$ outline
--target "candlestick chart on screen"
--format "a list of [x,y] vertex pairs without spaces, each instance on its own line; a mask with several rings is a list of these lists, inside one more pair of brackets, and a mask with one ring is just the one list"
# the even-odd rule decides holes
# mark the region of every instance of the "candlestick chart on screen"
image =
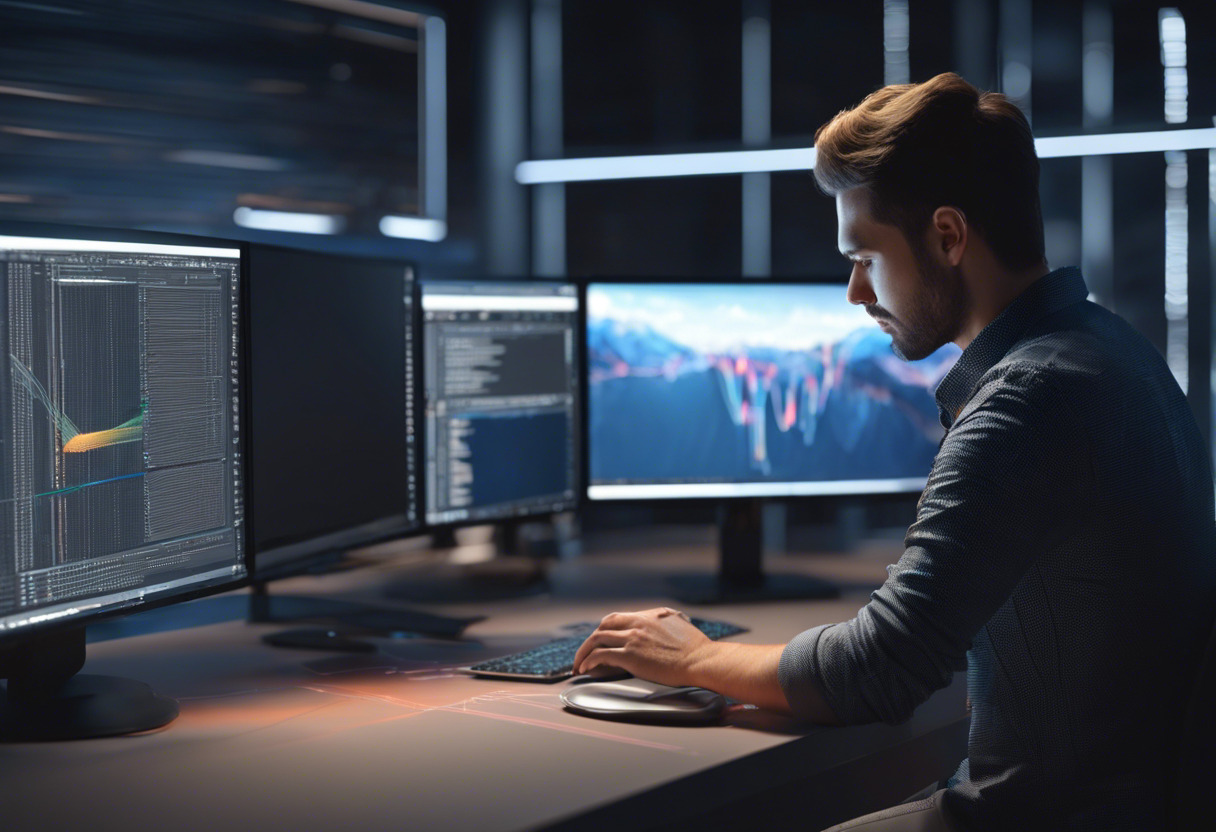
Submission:
[[621,285],[595,284],[588,295],[588,337],[591,476],[594,482],[728,482],[897,479],[926,477],[942,435],[933,390],[959,356],[952,344],[921,361],[905,362],[892,352],[890,338],[859,308],[848,306],[842,285]]

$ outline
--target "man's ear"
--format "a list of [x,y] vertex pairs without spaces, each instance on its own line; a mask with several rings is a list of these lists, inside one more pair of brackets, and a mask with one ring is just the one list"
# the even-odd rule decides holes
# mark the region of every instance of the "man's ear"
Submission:
[[967,247],[969,236],[969,229],[965,216],[961,210],[952,206],[942,206],[935,210],[931,224],[931,233],[933,244],[933,253],[950,266],[956,266],[960,264]]

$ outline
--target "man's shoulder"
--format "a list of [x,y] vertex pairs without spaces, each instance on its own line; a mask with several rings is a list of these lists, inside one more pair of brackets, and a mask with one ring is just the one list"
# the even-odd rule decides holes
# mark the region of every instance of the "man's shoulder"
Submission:
[[1092,303],[1086,301],[1038,321],[977,383],[972,397],[961,413],[1000,407],[1002,402],[1017,401],[1033,410],[1043,410],[1057,419],[1090,413],[1094,407],[1110,406],[1116,398],[1132,395],[1146,388],[1145,380],[1155,380],[1146,387],[1159,390],[1174,384],[1167,365],[1152,344],[1123,319]]
[[1127,390],[1138,379],[1157,376],[1168,377],[1170,373],[1161,355],[1151,343],[1122,318],[1090,302],[1083,302],[1036,322],[980,382],[1026,383],[1067,397],[1096,395],[1103,390]]

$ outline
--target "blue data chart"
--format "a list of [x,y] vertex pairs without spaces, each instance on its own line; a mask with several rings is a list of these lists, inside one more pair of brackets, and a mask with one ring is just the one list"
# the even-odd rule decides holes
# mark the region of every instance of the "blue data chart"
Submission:
[[943,434],[932,392],[957,359],[960,350],[949,344],[922,361],[907,362],[894,355],[889,338],[861,308],[847,304],[843,285],[593,284],[588,291],[589,450],[592,498],[734,496],[916,490],[923,485]]

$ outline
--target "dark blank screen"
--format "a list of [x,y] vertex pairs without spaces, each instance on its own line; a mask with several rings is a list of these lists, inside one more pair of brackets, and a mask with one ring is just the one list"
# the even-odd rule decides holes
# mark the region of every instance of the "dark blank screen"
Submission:
[[253,497],[255,552],[391,517],[411,515],[414,509],[408,481],[410,457],[407,433],[407,350],[410,279],[404,263],[254,247],[250,265],[250,318]]

